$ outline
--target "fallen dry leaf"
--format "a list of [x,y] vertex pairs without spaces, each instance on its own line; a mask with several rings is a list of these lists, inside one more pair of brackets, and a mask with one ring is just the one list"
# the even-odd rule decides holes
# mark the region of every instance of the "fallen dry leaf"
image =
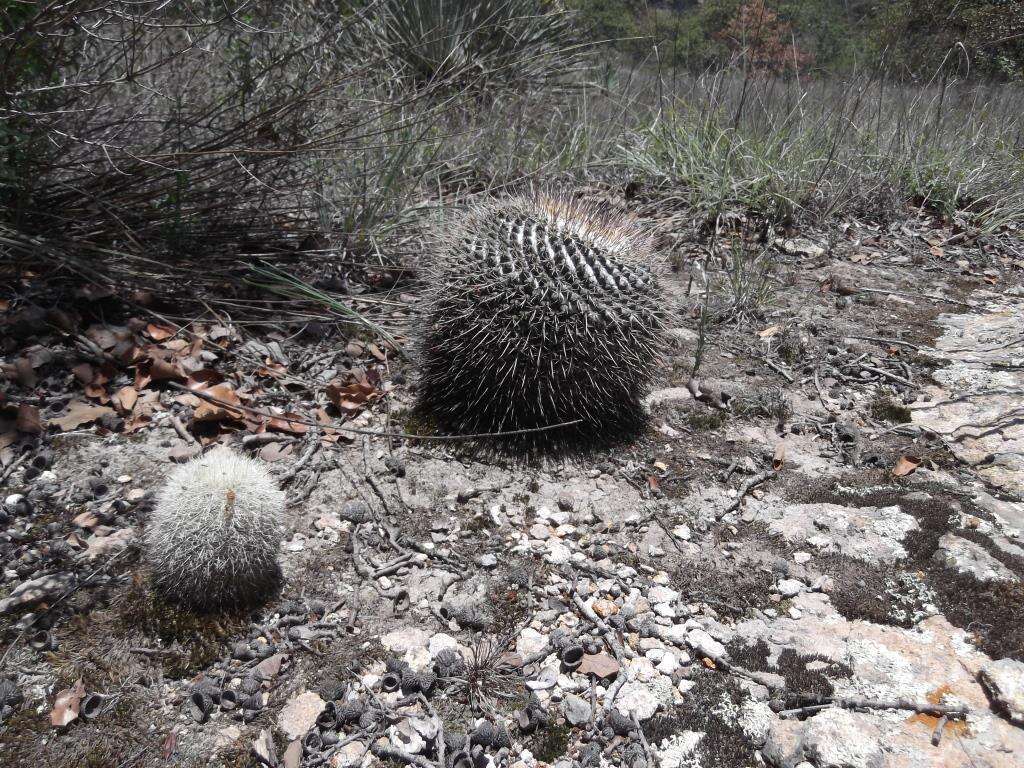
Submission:
[[24,387],[29,388],[34,388],[38,382],[38,378],[29,359],[25,357],[19,357],[14,362],[15,373],[17,381]]
[[190,343],[185,339],[172,339],[162,344],[163,348],[178,352],[180,352],[190,347]]
[[177,736],[176,730],[172,729],[163,742],[161,753],[164,760],[168,760],[175,751],[176,750]]
[[137,391],[131,386],[125,386],[115,392],[111,399],[117,409],[124,415],[130,413],[134,408],[139,396]]
[[191,459],[198,455],[201,451],[201,447],[193,443],[181,444],[172,447],[168,453],[168,458],[172,461],[178,463],[182,463]]
[[204,399],[195,410],[193,420],[199,422],[204,422],[230,420],[236,420],[241,418],[244,412],[237,410],[228,407],[234,405],[241,405],[241,400],[234,388],[229,383],[220,383],[207,388],[195,388],[195,391],[204,393],[223,401],[225,405],[214,403]]
[[15,425],[17,431],[28,434],[41,434],[43,430],[43,423],[40,414],[39,409],[35,406],[25,403],[19,404]]
[[921,459],[917,457],[904,455],[898,459],[892,471],[893,476],[898,477],[906,476],[914,472],[921,465]]
[[305,419],[294,412],[286,412],[267,421],[267,430],[286,432],[296,434],[305,434],[309,429],[308,425],[300,421],[294,421],[291,419]]
[[266,445],[260,450],[260,456],[262,460],[271,463],[282,459],[290,455],[293,451],[292,445],[274,442]]
[[354,414],[362,410],[370,403],[380,398],[383,394],[379,388],[379,375],[375,370],[365,371],[360,369],[351,371],[348,376],[347,380],[335,379],[328,384],[325,391],[329,400],[340,410],[349,414]]
[[600,679],[611,677],[617,674],[620,670],[620,666],[617,660],[613,657],[605,653],[589,654],[584,656],[583,660],[577,670],[581,674],[591,674]]
[[50,420],[63,431],[69,431],[83,425],[101,418],[108,414],[115,414],[114,409],[107,406],[98,406],[82,401],[74,401],[69,404],[66,415]]
[[56,727],[63,727],[74,721],[79,715],[81,701],[85,694],[83,681],[79,679],[71,688],[62,690],[57,695],[50,715],[51,723]]
[[128,333],[127,329],[123,328],[95,325],[91,325],[85,332],[85,336],[95,343],[99,347],[104,350],[109,350],[115,346],[119,341],[127,337]]
[[781,329],[781,325],[775,324],[764,329],[758,332],[758,336],[762,338],[769,338],[777,334]]
[[81,384],[86,385],[90,384],[93,381],[95,374],[93,367],[88,363],[80,363],[72,368],[72,371]]
[[146,332],[154,341],[159,342],[164,341],[174,336],[176,332],[171,328],[164,326],[151,323],[146,326]]

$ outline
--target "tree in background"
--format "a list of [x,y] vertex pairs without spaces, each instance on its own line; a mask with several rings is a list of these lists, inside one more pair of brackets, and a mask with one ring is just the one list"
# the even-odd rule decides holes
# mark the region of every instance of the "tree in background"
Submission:
[[747,0],[740,5],[719,36],[727,41],[735,59],[742,63],[745,69],[776,74],[799,73],[815,63],[813,55],[798,48],[795,34],[791,25],[780,19],[778,13],[766,6],[764,0]]
[[962,59],[965,54],[972,74],[1016,80],[1024,79],[1024,0],[898,0],[880,7],[873,23],[879,54],[911,78],[930,78],[951,53]]

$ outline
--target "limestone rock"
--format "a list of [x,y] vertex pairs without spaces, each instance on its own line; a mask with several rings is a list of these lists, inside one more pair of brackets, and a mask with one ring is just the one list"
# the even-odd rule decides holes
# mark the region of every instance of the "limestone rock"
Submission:
[[568,694],[562,702],[562,710],[569,723],[573,725],[580,725],[589,721],[591,716],[591,707],[588,702],[576,695]]
[[315,724],[317,718],[327,705],[316,692],[306,692],[295,697],[288,701],[278,716],[277,725],[289,740],[301,739]]
[[934,558],[949,568],[963,574],[969,574],[982,582],[1003,581],[1012,582],[1017,580],[1015,574],[978,544],[948,532],[940,538]]

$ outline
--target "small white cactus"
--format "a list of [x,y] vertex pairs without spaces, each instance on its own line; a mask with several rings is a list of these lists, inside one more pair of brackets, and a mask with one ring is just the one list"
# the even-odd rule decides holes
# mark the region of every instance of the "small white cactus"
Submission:
[[283,536],[285,495],[261,463],[223,448],[219,448],[175,469],[170,475],[158,494],[155,508],[145,528],[145,556],[157,589],[171,599],[202,609],[249,603],[262,597],[276,585],[281,575],[276,556]]

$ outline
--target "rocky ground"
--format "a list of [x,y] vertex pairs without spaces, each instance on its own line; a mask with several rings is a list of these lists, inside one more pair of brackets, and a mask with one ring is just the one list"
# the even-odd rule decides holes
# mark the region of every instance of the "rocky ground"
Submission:
[[[475,443],[372,438],[335,429],[430,431],[411,411],[410,366],[383,342],[326,336],[323,324],[245,325],[216,308],[188,325],[169,321],[157,304],[84,290],[73,303],[48,311],[42,278],[26,276],[3,303],[4,422],[0,422],[0,463],[5,502],[0,537],[0,765],[13,766],[273,765],[541,765],[886,767],[893,766],[1020,766],[1024,757],[1024,247],[1011,233],[971,240],[920,214],[887,228],[857,222],[777,240],[769,249],[771,291],[760,304],[738,301],[707,324],[698,384],[687,387],[698,342],[702,239],[679,235],[682,268],[666,278],[679,317],[643,434],[610,450],[556,459],[520,459]],[[279,595],[257,611],[196,616],[153,595],[137,547],[155,491],[171,465],[221,441],[263,458],[290,494],[290,529],[280,556],[285,578]],[[385,309],[400,317],[416,296],[395,291]],[[213,395],[220,406],[172,385]]]

